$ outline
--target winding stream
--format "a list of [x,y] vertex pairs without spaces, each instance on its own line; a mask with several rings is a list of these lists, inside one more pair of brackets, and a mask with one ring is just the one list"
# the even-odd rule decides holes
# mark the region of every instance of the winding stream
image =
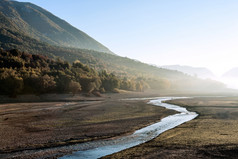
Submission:
[[[60,158],[63,159],[94,159],[98,158],[115,153],[146,142],[156,137],[160,134],[181,124],[191,120],[197,117],[198,114],[194,113],[196,112],[190,112],[186,110],[187,109],[176,105],[175,105],[164,103],[162,102],[169,100],[182,98],[184,97],[158,97],[160,98],[153,99],[148,102],[148,104],[164,107],[168,109],[174,110],[180,113],[173,115],[164,118],[160,121],[156,123],[136,131],[133,134],[126,136],[114,139],[111,139],[95,141],[80,144],[76,145],[76,146],[79,151],[73,153],[73,154],[62,157]],[[134,100],[136,99],[131,99]]]

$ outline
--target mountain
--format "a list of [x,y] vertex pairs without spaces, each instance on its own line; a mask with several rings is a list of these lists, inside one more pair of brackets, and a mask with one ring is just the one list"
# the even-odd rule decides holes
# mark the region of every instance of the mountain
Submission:
[[130,90],[134,90],[137,85],[130,84],[134,81],[138,81],[140,85],[145,82],[151,88],[158,90],[171,90],[182,91],[186,90],[191,91],[200,90],[211,90],[222,89],[224,88],[223,84],[215,81],[198,79],[198,78],[190,76],[178,71],[170,70],[164,68],[160,68],[135,60],[118,56],[112,53],[105,47],[84,33],[73,27],[69,24],[45,10],[37,6],[30,3],[26,3],[7,0],[0,0],[0,49],[5,50],[18,49],[18,50],[32,54],[38,54],[45,55],[51,58],[55,59],[59,58],[72,63],[77,60],[98,71],[106,70],[109,73],[115,74],[122,82],[125,87],[131,86]]
[[193,67],[189,66],[173,65],[168,65],[166,66],[162,66],[160,67],[172,70],[176,70],[192,76],[194,76],[204,79],[214,79],[215,77],[215,76],[209,69],[202,67]]
[[221,81],[227,85],[228,87],[229,88],[238,89],[238,82],[237,84],[238,76],[238,67],[234,68],[233,68],[228,71],[222,75],[221,79],[220,77],[220,81]]
[[[126,76],[126,74],[139,75],[143,76],[145,74],[165,78],[172,78],[180,76],[184,76],[183,74],[175,71],[170,71],[165,69],[161,69],[138,61],[123,57],[118,56],[114,54],[107,54],[111,52],[84,33],[73,27],[69,24],[45,10],[33,4],[29,3],[19,2],[7,0],[0,0],[0,18],[1,22],[0,27],[0,39],[1,48],[6,50],[17,49],[34,54],[41,54],[46,55],[52,58],[55,58],[59,57],[70,62],[74,62],[75,60],[79,60],[83,63],[88,65],[98,70],[105,69],[118,74],[122,76]],[[93,47],[87,48],[82,47],[78,48],[73,47],[69,47],[69,45],[64,45],[64,41],[61,40],[69,39],[69,41],[78,41],[72,36],[67,37],[67,35],[77,35],[79,43],[81,42]],[[101,48],[97,49],[99,45]],[[64,38],[60,38],[62,35]],[[94,47],[96,49],[90,49]]]
[[224,78],[238,78],[238,67],[234,68],[233,68],[228,71],[221,76]]
[[[19,2],[7,0],[0,0],[0,18],[1,22],[0,26],[1,30],[1,34],[8,35],[14,35],[15,32],[22,36],[16,36],[15,38],[27,37],[53,45],[85,49],[108,53],[112,53],[110,50],[83,32],[74,27],[65,21],[59,18],[42,8],[30,3]],[[5,37],[4,39],[7,43],[8,38]]]

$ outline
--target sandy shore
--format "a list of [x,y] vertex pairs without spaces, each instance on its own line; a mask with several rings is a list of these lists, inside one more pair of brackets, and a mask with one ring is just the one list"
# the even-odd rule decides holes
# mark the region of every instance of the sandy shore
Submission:
[[[94,140],[114,137],[131,133],[138,129],[156,122],[164,117],[175,113],[174,111],[146,104],[146,101],[126,101],[120,99],[132,97],[154,97],[158,94],[146,93],[123,93],[121,94],[108,94],[101,97],[87,97],[67,95],[49,95],[41,97],[31,97],[28,103],[29,97],[21,97],[14,100],[1,98],[0,111],[0,139],[0,158],[54,158],[66,154],[71,153],[72,149],[63,146]],[[57,147],[52,149],[47,148]]]

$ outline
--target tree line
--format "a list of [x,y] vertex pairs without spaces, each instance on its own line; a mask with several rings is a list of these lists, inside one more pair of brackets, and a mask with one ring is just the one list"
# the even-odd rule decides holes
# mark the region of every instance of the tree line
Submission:
[[58,58],[59,59],[52,59],[46,56],[40,55],[31,54],[14,49],[12,50],[6,50],[0,49],[0,94],[4,95],[8,95],[14,97],[20,94],[33,94],[56,93],[85,93],[90,94],[101,95],[98,93],[111,92],[115,92],[119,89],[134,91],[143,91],[149,87],[143,78],[139,78],[131,79],[124,77],[123,79],[119,77],[112,73],[109,73],[105,70],[98,71],[82,63],[78,59],[71,64]]

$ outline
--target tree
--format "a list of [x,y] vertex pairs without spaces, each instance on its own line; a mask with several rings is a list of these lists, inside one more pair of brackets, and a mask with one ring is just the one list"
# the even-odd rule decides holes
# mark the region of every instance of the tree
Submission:
[[75,94],[81,91],[81,86],[78,82],[72,81],[69,83],[69,91],[73,93],[74,94]]
[[38,86],[39,92],[42,93],[50,92],[55,89],[56,85],[56,82],[54,81],[54,77],[50,76],[46,74],[47,75],[42,76],[39,78],[38,79],[38,84],[37,82]]
[[6,70],[2,70],[0,74],[0,89],[1,93],[9,95],[11,97],[16,97],[18,93],[20,93],[23,88],[24,85],[23,80],[22,78],[17,75],[15,70],[11,69],[4,69]]

